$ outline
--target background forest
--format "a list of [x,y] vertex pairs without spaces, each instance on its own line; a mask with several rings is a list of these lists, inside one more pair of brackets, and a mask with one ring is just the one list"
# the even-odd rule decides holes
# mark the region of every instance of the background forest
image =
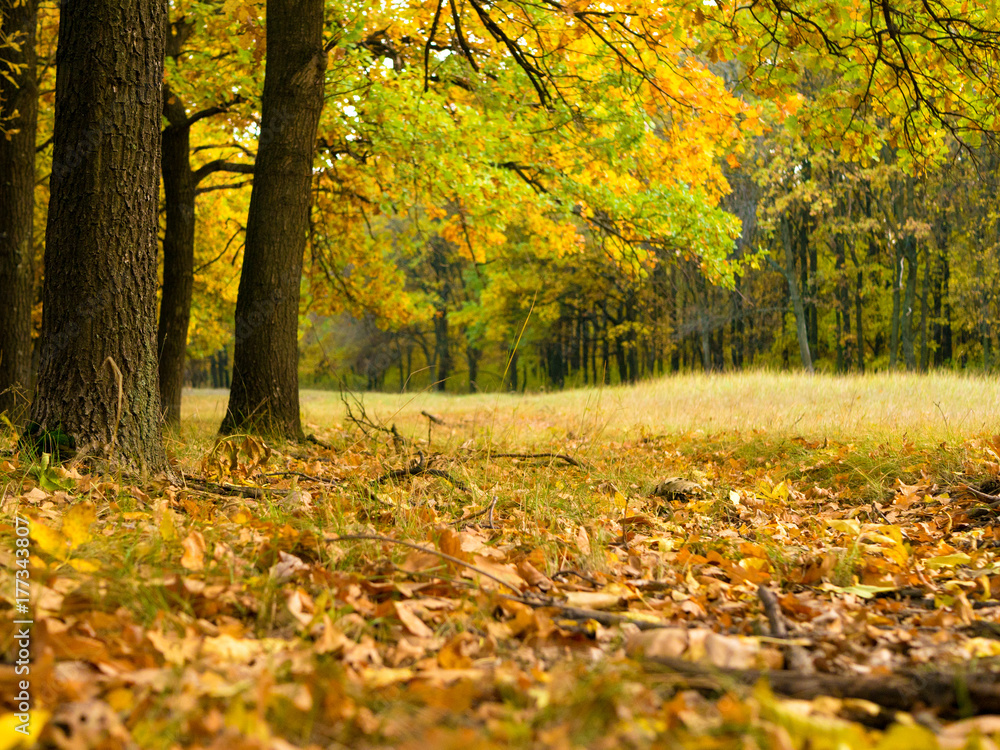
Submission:
[[[495,40],[464,41],[461,16],[476,9],[387,5],[379,11],[340,1],[326,3],[327,67],[299,321],[299,370],[303,385],[380,389],[517,390],[632,381],[667,372],[764,366],[834,372],[945,368],[992,371],[997,347],[998,160],[985,144],[953,128],[904,128],[873,106],[845,109],[843,77],[809,45],[788,47],[788,59],[765,82],[751,79],[750,51],[729,56],[699,9],[653,11],[636,34],[655,41],[663,54],[645,70],[607,63],[608,51],[583,27],[538,21],[533,33],[554,51],[517,66],[488,50]],[[235,306],[259,125],[265,49],[263,3],[176,0],[170,3],[162,148],[160,350],[176,374],[167,378],[161,361],[161,391],[187,384],[228,386]],[[53,119],[57,8],[41,1],[37,39],[38,109],[34,251],[36,337],[41,321],[41,286]],[[923,87],[947,86],[946,71],[927,68]]]

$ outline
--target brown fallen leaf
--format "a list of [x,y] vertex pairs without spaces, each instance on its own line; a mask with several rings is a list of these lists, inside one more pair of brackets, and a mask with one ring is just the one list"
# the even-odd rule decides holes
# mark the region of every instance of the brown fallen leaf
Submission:
[[674,477],[662,480],[654,487],[650,494],[651,497],[658,497],[668,501],[685,501],[689,500],[693,497],[702,495],[705,492],[701,485],[679,477]]
[[430,638],[434,636],[434,632],[414,611],[411,607],[409,602],[395,602],[394,607],[398,617],[408,631],[415,636],[423,638]]
[[206,542],[201,532],[193,529],[182,542],[182,546],[184,550],[180,563],[186,570],[199,571],[204,569],[204,558],[206,547]]

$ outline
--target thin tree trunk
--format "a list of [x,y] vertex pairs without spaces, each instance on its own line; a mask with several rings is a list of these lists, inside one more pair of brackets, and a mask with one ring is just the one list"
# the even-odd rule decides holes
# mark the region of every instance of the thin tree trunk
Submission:
[[744,332],[745,328],[744,319],[744,309],[742,289],[742,277],[737,273],[734,278],[734,289],[730,296],[732,308],[731,333],[731,358],[734,369],[738,371],[743,369],[744,363],[744,349],[745,345]]
[[927,372],[929,364],[928,327],[928,303],[929,291],[931,284],[931,267],[932,263],[930,249],[925,250],[925,263],[924,276],[921,294],[921,310],[919,327],[920,329],[920,362],[919,367],[921,372]]
[[795,276],[795,261],[794,242],[788,217],[782,217],[780,222],[782,241],[784,247],[785,265],[784,274],[787,280],[789,296],[792,303],[796,327],[796,331],[802,366],[808,372],[814,371],[809,345],[807,323],[803,303]]
[[446,310],[439,310],[435,316],[434,321],[435,345],[435,359],[437,363],[436,379],[432,384],[434,389],[444,393],[447,389],[447,381],[450,376],[452,367],[447,312]]
[[918,277],[917,260],[917,242],[915,237],[911,235],[906,237],[903,243],[903,257],[907,266],[906,281],[901,319],[901,337],[904,361],[907,370],[912,371],[916,369],[916,362],[914,345],[913,314],[916,301],[916,290]]
[[468,388],[470,393],[475,393],[479,391],[478,378],[479,363],[482,352],[476,347],[470,343],[466,348],[466,357],[468,369]]
[[850,321],[846,267],[845,239],[843,235],[838,233],[833,240],[835,261],[836,315],[837,336],[836,345],[836,372],[846,372],[849,368],[849,354],[847,344],[850,334]]
[[297,332],[302,264],[309,226],[312,171],[318,121],[323,104],[325,61],[322,41],[324,0],[268,0],[266,21],[267,51],[261,125],[248,218],[245,251],[236,308],[236,338],[232,387],[227,412],[220,429],[225,432],[251,428],[292,439],[302,439],[299,405]]
[[26,415],[30,399],[32,350],[31,333],[31,314],[33,298],[33,220],[35,177],[34,165],[37,110],[37,98],[35,41],[37,21],[36,0],[23,0],[17,7],[9,0],[0,0],[0,26],[11,39],[19,44],[19,49],[6,48],[3,55],[7,61],[21,68],[9,78],[0,75],[0,126],[15,131],[9,138],[0,135],[0,297],[3,301],[0,305],[0,413],[6,413],[11,420],[20,423]]
[[856,341],[856,350],[858,370],[861,374],[865,371],[864,356],[864,344],[865,346],[863,323],[863,304],[862,300],[863,284],[863,272],[859,269],[856,275],[855,293]]
[[892,309],[890,325],[889,366],[890,371],[896,369],[899,344],[901,301],[901,291],[904,266],[903,256],[898,241],[894,251],[894,260],[892,280]]
[[190,128],[187,124],[187,112],[181,100],[172,94],[164,84],[164,114],[169,124],[162,134],[162,170],[166,212],[166,221],[163,244],[163,281],[157,337],[160,401],[166,425],[179,426],[186,348],[193,288],[195,223],[195,180],[190,164]]
[[131,470],[156,471],[165,466],[156,378],[156,268],[163,68],[166,13],[166,0],[141,0],[125,3],[109,0],[62,3],[60,17],[51,197],[48,218],[38,394],[32,406],[28,435],[44,449],[76,450],[107,457]]

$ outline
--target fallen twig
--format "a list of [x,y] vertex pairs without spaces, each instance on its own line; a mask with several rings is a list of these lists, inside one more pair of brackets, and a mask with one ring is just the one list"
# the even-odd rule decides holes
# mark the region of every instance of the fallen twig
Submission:
[[267,488],[216,483],[197,479],[192,477],[182,476],[184,484],[198,490],[224,495],[240,495],[257,499],[261,498],[266,496]]
[[640,630],[660,629],[667,626],[663,623],[629,617],[628,615],[597,610],[574,607],[564,605],[555,600],[547,601],[524,601],[527,605],[538,608],[558,609],[560,618],[579,621],[588,621],[593,620],[606,627],[611,627],[616,625],[627,624],[635,625]]
[[908,711],[921,705],[933,708],[952,716],[969,712],[976,714],[994,714],[1000,712],[1000,684],[995,673],[983,672],[923,672],[913,671],[877,676],[820,674],[791,670],[761,670],[721,668],[668,657],[644,657],[643,662],[660,665],[680,674],[698,677],[714,677],[722,683],[731,682],[752,685],[765,678],[773,691],[790,697],[807,700],[825,696],[866,700],[889,709]]
[[325,449],[329,450],[333,450],[333,446],[321,440],[311,433],[306,436],[306,441],[317,445]]
[[495,529],[493,521],[493,515],[494,509],[498,500],[498,497],[494,495],[487,507],[461,519],[457,523],[465,523],[483,515],[488,515],[488,519],[486,528]]
[[770,635],[775,638],[788,638],[788,629],[783,615],[780,610],[780,605],[776,594],[763,584],[758,587],[758,596],[762,603],[766,615],[768,619],[770,630]]
[[500,578],[479,567],[448,554],[435,549],[410,542],[376,534],[346,534],[337,536],[324,536],[323,541],[333,543],[337,543],[349,541],[376,541],[403,546],[433,555],[473,571],[500,584],[517,595],[516,600],[530,603],[521,596],[521,592],[514,586]]
[[571,576],[575,576],[585,581],[595,588],[601,585],[594,579],[575,569],[564,569],[552,574],[551,578],[555,580]]
[[399,448],[408,444],[407,439],[402,436],[398,431],[394,423],[388,428],[381,424],[377,424],[368,416],[363,403],[360,399],[354,398],[355,404],[359,411],[359,415],[355,415],[351,405],[342,392],[341,399],[345,406],[347,413],[347,418],[353,422],[367,436],[373,431],[383,432],[391,436],[396,447]]
[[425,460],[423,452],[418,452],[418,460],[406,468],[392,470],[374,480],[376,485],[392,479],[396,479],[419,475],[429,475],[445,479],[457,489],[464,492],[470,492],[469,487],[465,483],[443,470],[431,468]]
[[585,468],[584,462],[567,455],[558,453],[488,453],[489,457],[496,458],[542,459],[546,458],[563,460],[568,464],[576,467]]
[[992,507],[1000,507],[1000,495],[993,495],[985,493],[968,485],[965,485],[961,488],[968,492],[978,499],[985,502]]
[[266,477],[277,477],[292,476],[324,484],[338,484],[339,480],[333,478],[329,479],[325,479],[301,472],[293,471],[281,471],[277,472],[269,472],[262,475]]
[[[790,636],[788,624],[780,608],[780,603],[776,594],[764,584],[760,584],[757,592],[769,622],[770,634],[775,639],[788,639]],[[815,668],[808,652],[800,645],[789,643],[785,648],[787,661],[790,667],[805,674],[814,672]]]

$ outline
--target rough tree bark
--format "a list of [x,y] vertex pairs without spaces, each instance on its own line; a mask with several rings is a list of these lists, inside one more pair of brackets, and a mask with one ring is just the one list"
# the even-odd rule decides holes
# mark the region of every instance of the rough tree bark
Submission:
[[30,395],[31,339],[31,314],[33,290],[33,219],[35,176],[34,168],[37,102],[35,43],[37,9],[35,0],[24,0],[17,6],[10,0],[0,0],[0,28],[19,42],[19,49],[5,48],[3,54],[5,61],[18,67],[10,79],[0,75],[0,127],[12,133],[8,139],[0,134],[0,299],[5,300],[0,306],[0,413],[6,412],[13,421],[20,421],[26,413]]
[[155,322],[158,187],[160,174],[160,134],[166,0],[92,0],[61,4],[51,195],[47,228],[39,380],[27,436],[43,448],[57,447],[107,457],[132,470],[155,471],[165,467],[156,376]]
[[301,275],[309,221],[312,168],[318,122],[323,103],[325,60],[323,45],[323,0],[268,0],[266,22],[267,50],[261,127],[248,220],[244,257],[236,308],[236,333],[233,378],[228,409],[220,430],[225,433],[244,428],[297,440],[303,438],[299,410],[297,330]]

